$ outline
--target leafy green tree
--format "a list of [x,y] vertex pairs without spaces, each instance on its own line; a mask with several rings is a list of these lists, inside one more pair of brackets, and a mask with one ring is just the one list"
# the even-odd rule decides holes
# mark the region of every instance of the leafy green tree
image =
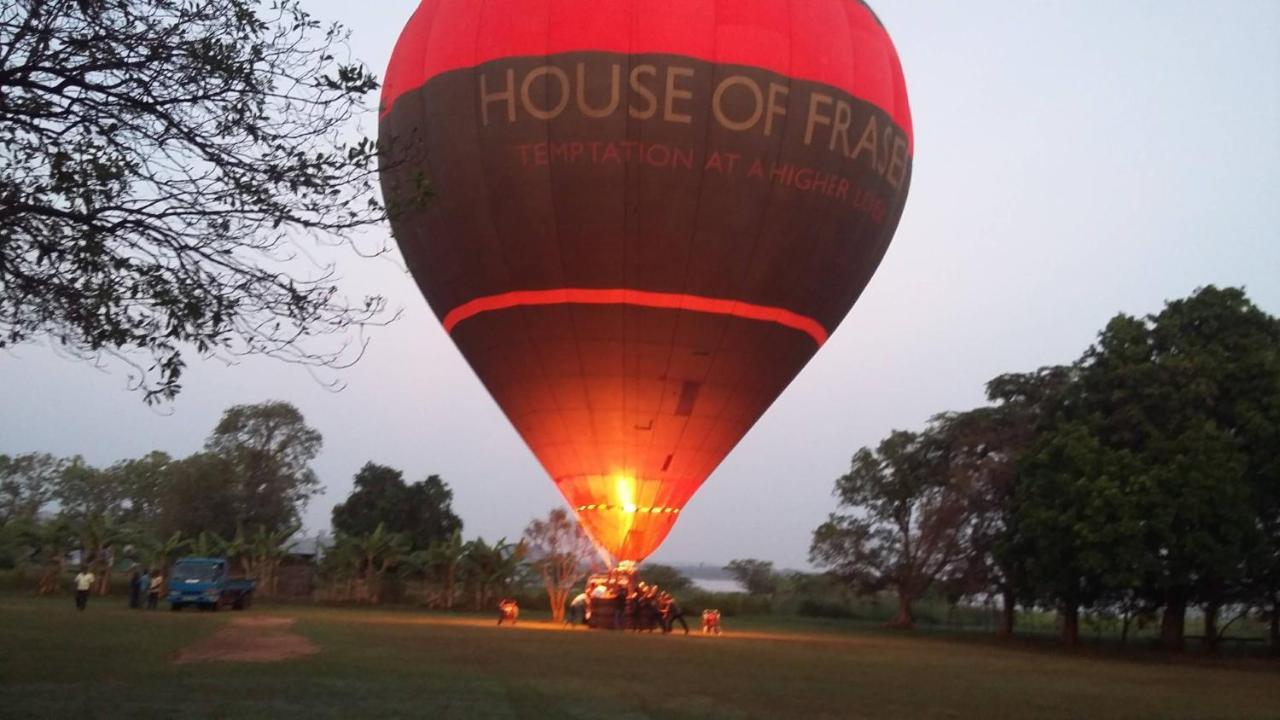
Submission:
[[175,533],[189,538],[204,532],[210,532],[224,537],[231,536],[237,529],[241,503],[235,484],[230,481],[235,467],[225,458],[209,453],[197,453],[187,458],[170,463],[165,467],[163,488],[158,504],[158,515],[154,524],[155,534],[167,537]]
[[322,266],[314,273],[293,273],[280,260],[306,252],[298,238],[356,246],[363,255],[381,251],[381,244],[366,248],[359,230],[380,224],[385,216],[374,185],[376,146],[353,125],[367,95],[379,86],[371,72],[347,58],[345,30],[318,22],[295,0],[264,3],[253,0],[16,0],[0,11],[0,266],[0,348],[45,337],[87,357],[116,356],[133,367],[133,380],[150,402],[179,392],[185,353],[261,354],[310,365],[341,365],[362,347],[348,338],[351,329],[384,317],[382,298],[348,299],[339,294],[332,268]]
[[950,573],[963,553],[962,534],[965,521],[965,498],[948,480],[944,447],[933,434],[894,431],[874,449],[864,447],[854,455],[849,473],[836,480],[835,493],[845,514],[834,514],[815,530],[809,556],[816,565],[826,568],[860,593],[875,593],[892,588],[898,596],[898,610],[888,625],[907,629],[914,626],[912,606],[936,581]]
[[83,458],[78,456],[70,459],[64,468],[55,489],[54,498],[61,513],[73,518],[82,519],[98,516],[117,518],[122,516],[128,503],[122,487],[106,472],[85,462]]
[[468,548],[462,537],[461,529],[457,529],[446,539],[435,541],[427,550],[419,552],[423,555],[421,566],[425,573],[440,585],[440,605],[445,609],[453,609],[461,576],[464,571]]
[[731,561],[725,566],[724,570],[730,573],[734,578],[750,595],[771,595],[778,590],[778,578],[771,562],[753,559],[737,559]]
[[[299,410],[289,403],[273,401],[250,405],[233,406],[226,411],[205,444],[206,452],[226,463],[229,471],[226,477],[235,488],[237,509],[230,517],[232,531],[237,524],[249,527],[262,526],[273,532],[296,525],[309,499],[319,492],[319,482],[310,464],[320,452],[323,442],[321,434],[308,425]],[[231,532],[223,529],[220,534],[227,536]]]
[[1100,602],[1111,594],[1140,584],[1146,567],[1141,526],[1134,522],[1142,507],[1141,487],[1129,481],[1142,467],[1128,450],[1109,451],[1082,425],[1061,427],[1036,443],[1022,462],[1011,502],[1008,539],[1002,549],[1008,562],[1019,567],[1022,596],[1060,611],[1064,643],[1075,645],[1079,642],[1080,609]]
[[215,532],[205,530],[194,536],[189,543],[189,551],[192,555],[200,557],[211,557],[223,555],[228,542]]
[[114,516],[101,514],[93,514],[84,516],[74,516],[74,525],[79,536],[82,564],[88,567],[95,575],[97,584],[96,593],[100,595],[106,595],[110,593],[112,573],[118,559],[118,552],[137,537],[136,530],[116,520]]
[[1017,602],[1018,566],[999,550],[1008,537],[1009,513],[1017,465],[1037,435],[1036,430],[1052,400],[1070,381],[1070,369],[1061,367],[1046,367],[1032,373],[1013,373],[1000,376],[987,383],[987,395],[992,405],[958,413],[943,413],[933,418],[934,431],[944,448],[950,481],[965,498],[965,522],[962,558],[943,579],[943,588],[952,599],[990,593],[1001,596],[1002,604],[997,634],[1005,638],[1013,633]]
[[145,565],[152,572],[161,571],[167,576],[170,567],[186,550],[190,545],[190,541],[182,536],[181,532],[174,532],[166,536],[151,534],[145,535],[140,538],[145,554]]
[[[278,594],[278,572],[281,564],[288,553],[296,543],[292,540],[302,528],[298,525],[272,530],[259,525],[243,550],[242,563],[246,565],[246,574],[258,579],[258,586],[263,596],[270,597]],[[234,548],[223,545],[227,552]],[[234,541],[229,545],[236,545]]]
[[512,543],[502,537],[490,545],[482,538],[477,538],[465,544],[465,555],[463,565],[464,578],[473,600],[473,609],[480,610],[492,608],[497,595],[507,593],[519,574],[527,554],[527,542]]
[[379,525],[373,532],[355,539],[355,546],[361,559],[366,589],[366,596],[371,604],[380,604],[385,589],[383,580],[387,572],[405,559],[409,551],[409,541],[401,534],[388,531],[385,525]]
[[80,540],[77,530],[71,521],[61,515],[42,522],[30,521],[23,522],[19,529],[21,540],[31,550],[30,557],[42,567],[37,586],[36,594],[43,595],[56,594],[60,589],[60,580],[64,574],[67,554],[78,545]]
[[575,517],[562,507],[552,508],[545,518],[536,518],[530,521],[523,534],[523,544],[530,562],[538,571],[548,596],[553,622],[563,623],[566,602],[573,587],[589,573],[596,557],[595,548]]
[[44,453],[29,453],[13,456],[0,454],[0,526],[16,521],[34,521],[53,499],[66,466],[66,461]]
[[1252,305],[1240,289],[1207,287],[1147,318],[1116,316],[1076,365],[1076,379],[1062,397],[1019,475],[1014,495],[1015,538],[1009,547],[1031,570],[1028,580],[1042,599],[1054,598],[1070,613],[1075,605],[1100,602],[1139,589],[1147,605],[1162,608],[1161,637],[1167,649],[1182,649],[1188,605],[1203,605],[1210,646],[1217,640],[1219,611],[1223,604],[1250,600],[1250,568],[1264,568],[1266,561],[1250,562],[1266,544],[1266,488],[1274,485],[1280,366],[1275,357],[1280,343],[1277,321]]
[[105,470],[108,480],[118,487],[118,492],[123,499],[122,519],[139,526],[150,526],[156,523],[161,511],[160,505],[164,495],[167,469],[174,460],[167,453],[154,451],[140,458],[120,461]]
[[643,574],[646,581],[672,593],[681,592],[694,586],[692,580],[675,568],[667,565],[647,563],[643,567]]
[[407,535],[414,550],[425,550],[461,531],[462,522],[451,508],[452,491],[439,476],[432,475],[422,482],[406,484],[399,470],[369,462],[355,476],[353,490],[346,501],[335,506],[332,512],[332,525],[335,530],[350,535],[363,535],[371,532],[380,524],[385,524],[389,530]]

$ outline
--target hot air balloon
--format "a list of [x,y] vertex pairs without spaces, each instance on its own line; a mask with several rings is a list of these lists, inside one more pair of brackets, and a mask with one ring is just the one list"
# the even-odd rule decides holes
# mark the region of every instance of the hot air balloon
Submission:
[[913,157],[911,116],[897,52],[874,12],[857,0],[423,0],[398,40],[385,80],[381,111],[382,181],[396,240],[426,300],[471,366],[544,468],[596,543],[619,561],[642,561],[662,543],[693,494],[841,323],[876,270],[896,229],[907,196]]

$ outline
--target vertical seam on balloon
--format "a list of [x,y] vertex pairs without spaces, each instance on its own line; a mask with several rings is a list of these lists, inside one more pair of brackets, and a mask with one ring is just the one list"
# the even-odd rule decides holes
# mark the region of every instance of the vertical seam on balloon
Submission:
[[[622,187],[622,256],[623,284],[629,286],[636,281],[631,275],[630,250],[632,234],[638,239],[641,234],[640,227],[631,225],[631,202],[633,191],[632,177],[643,171],[643,164],[637,164],[633,169],[624,169]],[[631,141],[633,124],[629,113],[630,99],[630,76],[633,63],[635,21],[636,9],[634,4],[627,4],[627,43],[625,84],[620,70],[619,85],[620,114],[623,120],[624,140]],[[633,412],[629,404],[636,401],[633,392],[629,392],[633,382],[627,371],[627,359],[632,341],[629,325],[625,316],[623,321],[621,366],[619,373],[622,390],[621,409],[624,427],[629,423]],[[630,449],[629,444],[624,451],[624,466],[632,460],[626,456]],[[651,431],[649,439],[650,444],[655,433]],[[623,86],[627,90],[624,104]]]
[[[565,284],[569,281],[565,263],[566,253],[563,245],[558,206],[556,202],[554,163],[547,162],[546,169],[551,200],[549,204],[552,215],[552,228],[560,271],[561,282]],[[571,309],[566,309],[575,350],[575,359],[578,364],[577,371],[574,375],[584,395],[588,408],[591,408],[591,399],[584,376],[582,364],[582,353],[574,314]],[[542,56],[547,58],[551,45],[551,37],[555,16],[554,0],[546,0],[546,14],[543,51]],[[565,411],[559,404],[559,399],[551,389],[552,383],[539,357],[540,373],[553,399],[559,422],[565,422]],[[546,143],[551,144],[551,124],[554,119],[549,119],[541,121]],[[572,450],[578,457],[578,466],[582,468],[585,464],[576,444]],[[551,107],[545,100],[549,100],[550,82],[545,83],[548,95],[544,100],[544,107]],[[593,440],[595,439],[595,425],[590,428]],[[598,443],[593,442],[593,446],[598,447]],[[513,79],[513,93],[515,88]]]
[[[779,192],[779,186],[770,184],[753,240],[750,245],[747,255],[748,275],[755,262],[754,254],[758,249],[765,230],[765,225]],[[791,0],[786,0],[785,11],[788,23],[787,42],[788,66],[785,74],[788,91],[788,101],[793,97],[795,79],[792,77],[794,68],[793,53],[792,13],[794,6]],[[776,164],[783,156],[785,151],[789,119],[792,113],[785,113],[778,132],[776,149],[772,154],[772,161]],[[728,337],[739,330],[734,326],[729,325],[724,328],[719,337],[714,358],[718,359]],[[730,411],[731,403],[724,403],[715,416],[714,422],[721,425],[732,420],[725,415]],[[698,453],[703,453],[712,436],[708,435],[693,450]],[[740,384],[741,379],[740,375],[732,378],[731,387]],[[707,370],[704,381],[710,377],[714,362]]]
[[[520,333],[523,344],[531,351],[524,353],[523,361],[537,369],[538,376],[542,379],[544,387],[551,387],[537,347],[533,346],[525,328],[521,326]],[[476,12],[476,27],[472,45],[473,61],[479,57],[488,0],[480,0]],[[486,206],[491,208],[493,193],[488,178],[487,166],[482,153],[476,152],[479,160],[479,175],[485,188]],[[507,265],[503,248],[498,247],[498,258],[507,274],[509,282],[511,273],[509,266]],[[493,217],[493,212],[486,213],[496,238],[501,236]],[[564,422],[562,417],[557,411],[557,421]],[[459,0],[463,2],[471,2],[475,0]],[[552,401],[556,402],[553,394]],[[479,64],[472,66],[479,68]],[[481,131],[477,127],[477,134]],[[513,92],[515,91],[513,80]]]
[[[704,171],[698,175],[697,199],[695,203],[686,255],[686,266],[681,289],[688,295],[695,250],[698,244],[700,218],[705,185],[705,166],[706,158],[703,157]],[[710,51],[713,76],[719,65],[718,48],[718,9],[717,0],[703,0],[711,10],[711,20],[709,24],[711,35]],[[664,368],[663,377],[665,382],[669,382],[676,350],[675,340],[678,335],[684,311],[677,312],[670,336],[668,356]],[[709,148],[712,123],[708,117],[703,133],[702,147]],[[677,446],[689,426],[687,418],[683,423],[680,433],[674,441]],[[658,415],[662,415],[662,408],[668,403],[665,391],[659,400]]]

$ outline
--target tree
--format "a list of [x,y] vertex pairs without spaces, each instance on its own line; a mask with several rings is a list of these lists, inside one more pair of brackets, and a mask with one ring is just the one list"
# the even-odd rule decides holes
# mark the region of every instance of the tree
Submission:
[[[1206,287],[1146,318],[1114,317],[1074,367],[1075,379],[1063,394],[1019,473],[1014,495],[1015,532],[1010,547],[1032,569],[1028,581],[1043,598],[1054,598],[1073,616],[1079,603],[1116,602],[1162,609],[1161,642],[1172,651],[1183,648],[1186,611],[1191,604],[1202,604],[1210,648],[1219,634],[1218,615],[1224,604],[1250,601],[1258,595],[1249,591],[1251,574],[1266,563],[1251,561],[1266,544],[1266,489],[1276,482],[1276,428],[1280,426],[1280,325],[1251,304],[1240,289]],[[1075,626],[1070,615],[1063,627]]]
[[386,572],[402,561],[408,552],[408,540],[401,534],[389,532],[384,525],[379,525],[372,533],[355,539],[355,544],[361,559],[366,588],[366,596],[371,604],[380,604],[384,589],[383,580]]
[[651,584],[656,585],[668,592],[675,593],[691,588],[693,584],[692,580],[675,568],[667,565],[646,563],[643,568],[644,578]]
[[167,576],[172,562],[178,558],[191,543],[178,532],[175,532],[166,536],[148,535],[142,537],[142,541],[146,554],[146,565],[152,573],[161,572]]
[[31,549],[30,557],[40,564],[42,568],[36,591],[38,595],[56,594],[59,590],[59,580],[64,575],[67,553],[75,547],[79,539],[75,528],[71,522],[64,517],[58,516],[44,522],[24,521],[19,525],[19,534],[22,542]]
[[906,629],[914,626],[912,606],[936,581],[950,571],[962,552],[960,540],[964,517],[964,497],[948,482],[944,453],[934,434],[894,431],[873,450],[864,447],[854,455],[849,473],[836,480],[835,493],[847,514],[834,514],[815,531],[809,555],[815,564],[825,567],[860,593],[874,593],[893,587],[898,597],[898,611],[888,625]]
[[15,521],[34,521],[53,499],[60,479],[65,469],[65,461],[43,453],[30,453],[13,456],[0,454],[0,527]]
[[491,545],[481,538],[466,543],[463,565],[465,581],[471,591],[474,609],[479,610],[491,607],[494,594],[507,592],[518,574],[526,552],[525,543],[512,544],[502,537]]
[[534,518],[526,528],[523,535],[531,562],[538,570],[549,598],[553,623],[563,623],[566,602],[570,591],[589,571],[595,556],[595,549],[588,537],[574,517],[563,508],[553,508],[545,518]]
[[[383,248],[364,248],[357,230],[379,225],[385,217],[373,185],[377,148],[352,130],[365,96],[379,86],[371,72],[347,60],[344,29],[315,21],[296,1],[214,0],[175,3],[168,0],[17,0],[0,11],[0,246],[0,348],[45,336],[85,358],[110,354],[128,360],[147,401],[173,397],[180,390],[184,347],[201,354],[262,354],[309,365],[338,365],[353,359],[349,329],[382,320],[386,305],[380,296],[351,301],[339,294],[332,265],[313,259],[314,272],[290,274],[288,260],[308,253],[299,238],[353,246],[363,255]],[[150,355],[151,362],[128,359],[137,354]]]
[[54,499],[58,505],[60,513],[73,518],[82,519],[97,516],[121,517],[127,501],[119,484],[103,470],[92,466],[78,456],[73,458],[66,464],[55,488]]
[[1144,571],[1144,550],[1141,527],[1133,521],[1141,509],[1140,486],[1129,481],[1143,469],[1129,451],[1108,451],[1083,425],[1071,425],[1046,434],[1030,449],[1020,467],[1011,501],[1008,539],[1002,550],[1007,561],[1020,567],[1022,596],[1060,610],[1064,643],[1078,644],[1080,608],[1091,606],[1115,592],[1140,584]]
[[90,568],[96,577],[97,585],[96,591],[100,596],[109,594],[111,587],[111,577],[116,561],[116,551],[132,540],[135,536],[134,530],[120,523],[111,515],[94,514],[78,517],[74,523],[79,535],[82,564]]
[[155,534],[166,537],[176,533],[182,536],[194,537],[202,532],[211,532],[224,537],[231,536],[236,530],[241,507],[237,489],[231,481],[235,469],[231,462],[222,457],[209,453],[197,453],[187,458],[168,464],[164,472],[165,480],[158,505],[159,509],[155,524]]
[[161,505],[167,476],[166,472],[173,460],[168,454],[154,450],[141,458],[124,460],[111,465],[105,472],[111,482],[118,486],[120,495],[124,498],[123,520],[138,525],[154,525],[161,512]]
[[1056,396],[1071,380],[1070,368],[1046,367],[1032,373],[1012,373],[999,376],[987,384],[987,396],[993,405],[959,413],[944,413],[933,417],[935,431],[944,449],[950,481],[964,497],[963,556],[943,583],[954,598],[993,592],[1001,597],[1002,611],[996,634],[1009,637],[1014,629],[1019,569],[1016,561],[999,551],[1008,538],[1009,513],[1016,469],[1024,454],[1037,437],[1037,427]]
[[453,609],[461,570],[466,559],[467,545],[463,540],[461,530],[457,529],[447,539],[435,541],[426,551],[419,551],[422,557],[421,566],[425,573],[440,584],[440,605],[446,609]]
[[351,535],[362,535],[371,532],[380,524],[385,524],[389,530],[406,535],[414,550],[426,550],[439,541],[446,540],[462,529],[462,522],[451,509],[452,491],[439,476],[432,475],[422,482],[406,484],[399,470],[369,462],[355,476],[353,490],[346,501],[335,506],[332,512],[333,530]]
[[778,579],[771,562],[752,559],[739,559],[729,562],[724,569],[731,574],[734,578],[750,595],[771,595],[777,591]]
[[319,482],[310,465],[324,444],[320,433],[307,425],[301,413],[290,403],[273,401],[252,405],[238,405],[227,409],[206,443],[206,451],[228,463],[237,494],[238,509],[232,518],[232,523],[253,527],[262,526],[273,532],[297,524],[302,510],[310,498],[319,492]]
[[[259,526],[254,534],[246,543],[240,533],[229,543],[224,544],[229,558],[233,551],[240,551],[242,564],[246,566],[246,573],[257,579],[259,588],[266,597],[274,596],[278,591],[278,569],[283,560],[295,543],[290,541],[301,528],[299,524],[275,530],[270,530],[263,526]],[[399,547],[397,539],[392,545],[384,547],[382,551],[386,552]]]

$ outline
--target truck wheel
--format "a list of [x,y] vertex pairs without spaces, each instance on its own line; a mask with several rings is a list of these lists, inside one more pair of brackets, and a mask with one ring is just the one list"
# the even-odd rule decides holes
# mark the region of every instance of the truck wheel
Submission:
[[253,597],[252,592],[248,592],[241,596],[239,603],[239,609],[243,610],[247,609],[251,606]]
[[184,606],[180,603],[171,603],[171,611],[176,612],[181,611]]

